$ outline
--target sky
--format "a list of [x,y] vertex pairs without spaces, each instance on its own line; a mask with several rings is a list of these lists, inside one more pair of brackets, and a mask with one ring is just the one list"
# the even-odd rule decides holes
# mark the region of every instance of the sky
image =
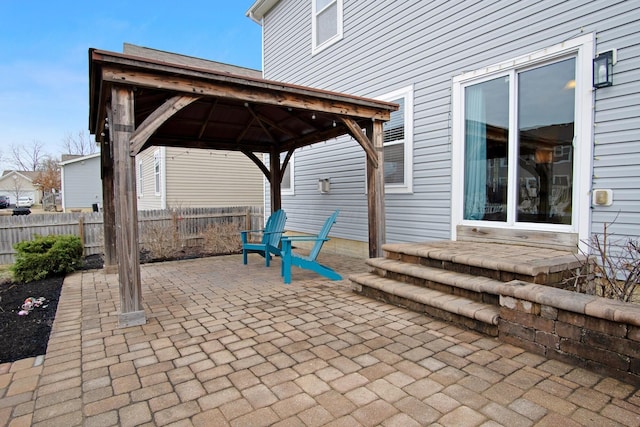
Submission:
[[162,0],[148,1],[113,0],[106,2],[79,0],[0,0],[0,159],[0,170],[9,169],[12,144],[31,146],[36,142],[41,143],[46,153],[57,158],[63,153],[64,139],[69,135],[88,134],[89,95],[88,90],[88,48],[118,52],[122,52],[123,43],[127,43],[261,70],[261,27],[245,15],[255,0],[200,0],[172,1]]

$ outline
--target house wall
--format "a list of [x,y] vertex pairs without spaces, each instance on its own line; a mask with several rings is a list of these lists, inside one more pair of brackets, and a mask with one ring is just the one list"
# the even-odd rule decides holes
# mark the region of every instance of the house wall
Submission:
[[[451,236],[451,122],[452,78],[466,71],[476,70],[549,47],[584,34],[595,33],[597,52],[617,48],[618,63],[614,67],[614,86],[595,91],[595,137],[593,187],[613,189],[615,203],[609,207],[593,207],[591,230],[601,231],[603,222],[616,221],[612,229],[615,233],[638,237],[640,233],[640,194],[638,182],[640,155],[638,108],[640,87],[640,28],[635,17],[640,16],[640,3],[625,1],[530,1],[432,1],[427,6],[421,1],[403,2],[402,7],[391,1],[372,2],[361,0],[344,0],[344,36],[342,40],[313,56],[311,52],[311,3],[292,0],[280,0],[265,16],[263,22],[264,74],[266,78],[375,98],[410,85],[414,87],[414,129],[413,194],[386,194],[387,242],[447,239]],[[287,228],[312,233],[333,209],[342,208],[341,214],[332,231],[333,236],[364,241],[367,237],[364,154],[356,143],[346,138],[295,152],[295,195],[283,197],[283,205],[288,214]],[[331,177],[331,193],[321,195],[317,190],[317,179]]]
[[[150,147],[139,154],[136,159],[137,174],[139,171],[138,162],[143,161],[143,192],[138,191],[138,209],[143,210],[177,207],[212,207],[263,206],[263,175],[254,163],[242,153],[225,151],[189,149],[173,147],[160,148]],[[159,150],[161,154],[164,178],[161,186],[166,187],[166,191],[162,188],[160,195],[155,194],[154,161],[154,153]]]
[[91,209],[94,203],[99,203],[101,206],[103,202],[102,193],[102,185],[100,173],[100,155],[94,157],[62,165],[62,193],[63,207],[67,212],[71,209]]
[[[167,207],[163,205],[163,195],[155,193],[154,176],[154,154],[157,150],[161,153],[167,150],[157,147],[149,147],[138,154],[135,161],[136,167],[137,204],[138,210],[146,210],[163,209]],[[140,187],[140,162],[142,162],[142,190]]]
[[199,207],[263,206],[263,191],[262,193],[263,174],[253,162],[242,153],[230,151],[189,149],[166,147],[167,157],[166,168],[167,202],[168,206]]
[[0,195],[4,195],[9,197],[12,205],[16,203],[18,197],[30,197],[34,202],[34,204],[39,204],[41,201],[40,192],[35,189],[31,181],[20,174],[11,173],[0,177]]

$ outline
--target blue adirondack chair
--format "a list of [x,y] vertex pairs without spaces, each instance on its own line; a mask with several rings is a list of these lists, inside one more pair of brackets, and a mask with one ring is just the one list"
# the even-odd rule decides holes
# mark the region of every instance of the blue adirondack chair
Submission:
[[[339,211],[337,209],[325,222],[320,232],[317,236],[284,236],[282,239],[282,254],[281,275],[283,276],[285,284],[291,284],[291,267],[294,266],[305,269],[311,270],[332,280],[341,280],[342,278],[339,274],[332,269],[317,262],[316,260],[324,242],[328,241],[328,235],[331,228],[336,221]],[[316,241],[308,256],[296,254],[292,252],[292,243],[301,241]]]
[[[268,219],[264,229],[262,230],[247,230],[241,231],[243,262],[246,265],[248,261],[247,256],[248,253],[260,253],[265,259],[265,264],[268,268],[270,264],[271,254],[281,256],[280,242],[287,218],[284,210],[280,209],[273,213]],[[262,238],[260,242],[249,242],[249,233],[262,233]]]

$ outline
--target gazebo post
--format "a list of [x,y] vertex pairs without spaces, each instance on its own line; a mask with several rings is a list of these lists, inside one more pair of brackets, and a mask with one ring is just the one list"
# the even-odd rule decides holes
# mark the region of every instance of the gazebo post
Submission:
[[[102,202],[103,222],[104,248],[104,269],[106,274],[112,274],[117,272],[116,232],[115,221],[114,186],[114,177],[113,146],[112,141],[109,139],[102,143],[101,152],[101,167],[102,189],[103,198]],[[110,105],[107,109],[110,113]]]
[[369,257],[373,258],[383,256],[382,245],[386,242],[385,207],[384,194],[385,190],[384,185],[384,158],[383,135],[383,122],[379,120],[373,120],[371,125],[367,127],[366,131],[367,135],[371,135],[370,139],[376,156],[377,166],[373,161],[370,154],[367,151],[367,196],[369,216],[368,215],[369,243]]
[[274,146],[270,153],[270,191],[271,211],[274,212],[281,208],[281,184],[282,174],[280,166],[280,154],[278,150]]
[[141,282],[139,259],[135,157],[130,155],[130,142],[131,136],[135,129],[134,112],[134,95],[133,88],[114,85],[111,90],[111,121],[108,126],[113,146],[114,178],[114,184],[116,245],[118,266],[120,302],[119,327],[125,327],[139,325],[146,323],[145,313],[142,305]]

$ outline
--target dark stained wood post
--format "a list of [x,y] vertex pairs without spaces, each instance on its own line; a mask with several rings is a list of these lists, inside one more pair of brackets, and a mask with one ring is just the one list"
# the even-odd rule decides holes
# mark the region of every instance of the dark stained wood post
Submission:
[[270,151],[270,191],[271,211],[274,212],[281,208],[281,181],[282,177],[280,165],[280,154],[275,147]]
[[135,158],[130,155],[130,142],[131,136],[135,129],[134,112],[134,97],[132,88],[114,86],[111,91],[111,121],[109,129],[113,145],[115,213],[116,235],[116,244],[118,264],[120,303],[119,326],[124,327],[139,325],[146,323],[146,317],[142,306],[138,240],[138,225],[135,166]]
[[[102,189],[103,200],[102,201],[104,246],[104,269],[106,274],[112,274],[117,272],[116,232],[115,227],[114,181],[113,145],[110,139],[102,143],[101,152],[101,167]],[[110,112],[110,105],[106,108]]]
[[385,210],[384,191],[384,160],[383,137],[383,122],[375,119],[372,124],[366,128],[367,135],[371,135],[370,138],[377,157],[377,166],[373,163],[369,154],[367,154],[367,180],[369,221],[368,225],[369,231],[369,257],[379,257],[383,256],[382,246],[386,240]]

